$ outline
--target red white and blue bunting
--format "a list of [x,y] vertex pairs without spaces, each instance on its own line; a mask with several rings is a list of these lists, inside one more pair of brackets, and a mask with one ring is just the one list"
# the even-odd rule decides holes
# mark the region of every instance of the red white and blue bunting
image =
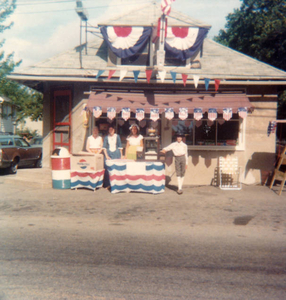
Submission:
[[194,111],[194,119],[197,121],[201,120],[203,116],[202,111],[202,109],[200,108],[195,108]]
[[223,111],[223,119],[227,121],[229,121],[232,117],[232,108],[224,108]]
[[182,120],[184,120],[188,118],[188,108],[179,108],[179,118]]
[[127,58],[139,53],[143,50],[147,43],[152,32],[152,27],[142,27],[120,26],[104,26],[100,28],[100,29],[104,39],[113,53],[117,56],[121,58]]
[[217,117],[217,110],[214,108],[209,108],[208,113],[208,118],[210,121],[214,121]]
[[150,119],[155,122],[156,121],[160,118],[159,113],[159,109],[155,108],[151,109],[150,110]]
[[201,49],[204,40],[208,33],[208,29],[204,28],[184,27],[167,27],[167,36],[165,40],[165,48],[166,52],[173,57],[182,61],[184,61],[192,57],[198,53]]
[[242,108],[238,108],[238,113],[239,117],[243,119],[247,117],[247,107],[240,107]]
[[145,113],[144,109],[140,108],[137,108],[136,111],[136,116],[135,114],[136,119],[140,122],[141,121],[145,118]]
[[125,108],[127,107],[123,108],[122,107],[121,117],[126,121],[130,118],[131,112],[130,113],[130,108]]
[[171,120],[174,118],[174,109],[172,108],[165,108],[165,115],[166,119]]
[[107,110],[107,117],[111,120],[113,120],[116,116],[116,109],[113,107],[108,107]]
[[99,118],[102,114],[102,107],[98,106],[97,106],[93,108],[93,115],[95,118]]

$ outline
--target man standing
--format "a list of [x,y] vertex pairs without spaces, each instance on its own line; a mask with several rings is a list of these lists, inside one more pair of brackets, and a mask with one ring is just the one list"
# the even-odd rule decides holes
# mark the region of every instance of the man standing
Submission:
[[182,189],[185,173],[186,168],[187,170],[188,160],[188,149],[186,144],[182,140],[184,135],[177,132],[176,137],[176,142],[171,143],[170,145],[164,148],[163,148],[161,152],[165,153],[172,150],[175,157],[175,167],[178,184],[178,190],[177,192],[180,196],[183,192]]

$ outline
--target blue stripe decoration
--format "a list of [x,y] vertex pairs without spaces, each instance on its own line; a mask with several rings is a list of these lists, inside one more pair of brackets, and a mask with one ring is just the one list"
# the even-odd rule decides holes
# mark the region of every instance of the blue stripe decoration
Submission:
[[146,171],[150,171],[154,169],[158,171],[161,171],[165,169],[165,165],[164,164],[158,165],[152,164],[148,165],[147,163],[146,167]]
[[95,183],[93,183],[90,181],[82,182],[84,181],[78,180],[74,182],[71,182],[71,189],[78,187],[90,187],[94,189],[98,188],[96,187],[101,187],[103,183],[103,181],[102,180]]
[[148,186],[146,186],[142,184],[134,185],[130,184],[126,184],[121,186],[119,185],[115,185],[111,186],[111,192],[118,191],[123,191],[127,189],[136,190],[142,189],[143,190],[149,192],[159,192],[164,191],[165,185],[166,184],[162,184],[161,186],[152,185]]
[[107,166],[107,169],[109,172],[114,170],[121,171],[126,170],[127,166],[126,168],[126,165],[122,165],[122,166],[114,164],[115,165],[109,166]]
[[69,179],[65,179],[61,180],[52,180],[52,187],[55,189],[70,189],[71,185],[71,180]]

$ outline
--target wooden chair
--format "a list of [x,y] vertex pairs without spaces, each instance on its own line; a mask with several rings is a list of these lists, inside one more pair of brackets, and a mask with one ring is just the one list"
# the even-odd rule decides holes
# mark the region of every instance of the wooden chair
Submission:
[[[274,171],[273,177],[270,186],[270,188],[271,190],[276,179],[277,180],[281,181],[280,191],[279,192],[279,196],[281,195],[283,188],[285,184],[286,178],[286,146],[280,156],[277,166]],[[285,166],[284,168],[282,167]]]
[[240,168],[238,165],[238,158],[236,157],[229,157],[227,158],[223,157],[219,157],[219,185],[220,189],[225,190],[239,190],[242,188],[240,180],[239,181],[240,175]]

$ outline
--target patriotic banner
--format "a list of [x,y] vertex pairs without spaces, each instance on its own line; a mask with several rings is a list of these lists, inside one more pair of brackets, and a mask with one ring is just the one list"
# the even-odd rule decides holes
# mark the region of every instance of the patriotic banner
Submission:
[[102,114],[102,107],[98,106],[94,107],[93,108],[93,115],[95,118],[99,118]]
[[219,79],[215,79],[214,82],[215,80],[215,91],[217,91],[219,89],[220,81]]
[[188,108],[179,108],[179,118],[182,120],[184,120],[188,118]]
[[116,109],[113,107],[108,107],[107,110],[107,117],[111,120],[113,120],[116,116]]
[[232,117],[232,108],[224,108],[223,111],[223,119],[227,121],[229,121]]
[[173,108],[165,108],[165,116],[168,120],[172,120],[174,117],[174,112]]
[[153,109],[150,109],[150,119],[154,121],[154,122],[158,120],[159,118],[159,109],[155,108],[151,108]]
[[122,108],[121,116],[126,122],[130,117],[131,112],[130,114],[130,108]]
[[238,113],[239,117],[243,118],[243,120],[246,116],[247,118],[247,108],[245,107],[240,107],[242,108],[238,108]]
[[112,52],[117,56],[121,58],[127,58],[141,52],[144,48],[147,43],[152,32],[152,27],[142,27],[120,26],[102,26],[100,30],[106,43],[107,43]]
[[200,108],[195,108],[194,111],[194,119],[198,121],[202,119],[203,115],[202,114],[202,109]]
[[167,36],[165,40],[165,49],[168,54],[177,59],[184,61],[193,56],[201,49],[204,40],[207,35],[209,29],[204,28],[184,27],[167,27]]
[[71,182],[71,189],[84,188],[94,190],[98,188],[101,188],[103,184],[103,180],[105,169],[94,172],[73,171],[70,172]]
[[174,0],[162,0],[161,3],[161,8],[164,15],[169,15],[171,11],[171,6],[172,2],[176,1]]
[[135,116],[138,121],[140,121],[144,119],[145,117],[145,113],[144,109],[140,108],[137,108],[136,110],[136,114]]
[[267,133],[268,137],[271,133],[275,133],[276,127],[277,127],[277,123],[274,121],[270,121],[268,126]]
[[214,121],[217,117],[217,110],[214,108],[209,108],[208,113],[208,118],[210,121]]

